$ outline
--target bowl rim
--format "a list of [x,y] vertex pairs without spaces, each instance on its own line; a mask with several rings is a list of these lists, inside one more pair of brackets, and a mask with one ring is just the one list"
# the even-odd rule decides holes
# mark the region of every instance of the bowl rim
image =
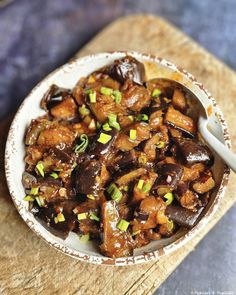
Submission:
[[120,54],[130,55],[139,58],[143,58],[150,62],[157,64],[163,64],[168,68],[173,68],[193,84],[206,94],[212,105],[217,111],[217,116],[221,126],[225,143],[230,149],[231,143],[228,128],[224,117],[215,100],[212,96],[200,82],[198,82],[194,76],[184,69],[165,59],[152,54],[142,53],[135,51],[109,51],[100,53],[87,55],[82,57],[73,58],[68,62],[53,71],[41,80],[30,92],[23,101],[17,111],[11,123],[6,143],[5,154],[5,169],[6,179],[10,194],[14,204],[19,213],[22,218],[34,233],[45,241],[45,242],[59,251],[81,261],[85,261],[94,264],[111,265],[122,266],[133,265],[159,259],[163,256],[168,254],[178,249],[184,245],[197,234],[206,223],[208,223],[209,219],[215,212],[219,204],[220,200],[223,196],[229,179],[230,170],[226,164],[224,166],[223,176],[222,177],[219,188],[211,205],[199,221],[195,226],[173,242],[163,246],[159,249],[139,255],[126,257],[116,258],[86,254],[78,250],[73,249],[58,242],[49,241],[43,233],[36,230],[39,225],[39,221],[35,221],[34,225],[26,216],[20,212],[21,207],[17,201],[17,198],[11,189],[10,169],[9,165],[11,154],[11,142],[13,139],[14,126],[18,119],[19,112],[28,102],[38,88],[50,78],[59,72],[66,72],[66,69],[74,66],[75,64],[90,61],[96,58],[110,56]]

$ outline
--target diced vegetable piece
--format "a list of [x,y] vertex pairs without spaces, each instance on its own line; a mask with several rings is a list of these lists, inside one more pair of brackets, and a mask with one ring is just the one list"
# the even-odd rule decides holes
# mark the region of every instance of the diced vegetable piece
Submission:
[[110,194],[112,199],[118,203],[121,199],[122,198],[122,194],[120,190],[118,188],[114,183],[110,184],[106,191]]
[[82,213],[77,214],[77,219],[79,220],[83,220],[87,219],[87,213],[84,212]]
[[133,129],[131,129],[129,135],[130,139],[132,140],[136,140],[137,136],[137,131]]
[[49,175],[55,179],[58,179],[59,177],[57,173],[55,172],[53,172]]
[[76,145],[74,148],[74,152],[77,153],[81,153],[85,151],[88,146],[89,142],[88,137],[86,134],[82,134],[81,133],[80,138],[81,143]]
[[139,121],[148,121],[148,115],[144,114],[139,114],[138,116],[137,114],[136,120]]
[[149,192],[151,188],[151,184],[148,182],[146,183],[145,183],[142,189],[143,192],[145,193]]
[[25,201],[32,202],[34,201],[34,198],[32,196],[28,195],[29,196],[25,196],[23,200]]
[[122,93],[120,91],[116,90],[114,91],[113,92],[112,97],[113,95],[116,104],[120,104],[122,99]]
[[89,95],[90,103],[96,103],[96,92],[90,92]]
[[83,243],[87,243],[90,239],[90,235],[88,234],[84,235],[81,235],[80,237],[80,241]]
[[167,193],[167,195],[166,193],[163,197],[167,200],[165,201],[166,205],[170,205],[173,201],[174,200],[174,196],[173,193]]
[[118,222],[117,227],[117,228],[121,230],[122,231],[127,231],[128,228],[130,223],[123,219],[122,219]]
[[144,168],[139,168],[137,169],[132,171],[124,175],[119,177],[116,181],[116,184],[119,186],[123,186],[128,184],[132,181],[140,177],[141,176],[146,174],[147,170]]
[[94,220],[99,222],[100,220],[98,216],[92,212],[91,212],[89,216],[91,220]]
[[30,195],[38,195],[39,191],[39,187],[32,187],[30,191]]
[[144,181],[145,180],[141,179],[138,181],[138,185],[137,186],[140,191],[143,187]]
[[176,108],[177,110],[184,111],[186,109],[187,105],[186,100],[184,94],[181,90],[177,89],[175,89],[173,95],[172,99],[172,103],[175,109]]
[[88,199],[95,200],[95,198],[92,194],[88,194],[87,197]]
[[161,90],[157,88],[153,89],[151,96],[154,98],[158,97],[161,93]]
[[43,177],[45,176],[44,167],[43,163],[42,162],[38,162],[38,165],[37,163],[36,168],[40,175]]
[[199,179],[195,180],[192,185],[193,190],[198,193],[201,194],[203,194],[210,191],[211,190],[215,187],[215,182],[210,171],[208,170],[209,171],[204,171],[201,175]]
[[101,87],[100,92],[102,93],[100,94],[107,95],[112,95],[113,93],[113,89],[106,87]]
[[156,145],[158,149],[162,149],[165,145],[166,144],[162,141],[158,141],[160,142]]
[[179,111],[170,106],[167,111],[166,115],[165,116],[165,121],[166,123],[171,125],[193,135],[196,131],[196,126],[192,118],[189,117],[183,114]]
[[103,130],[108,131],[112,130],[109,125],[110,124],[106,123],[102,126]]
[[58,222],[64,222],[65,221],[65,217],[63,213],[61,213],[61,212],[57,214],[57,218]]
[[111,140],[112,136],[108,134],[104,133],[100,133],[100,135],[97,141],[103,144],[105,144],[109,142]]
[[79,106],[79,113],[80,113],[82,117],[84,117],[90,114],[90,110],[87,108],[86,107],[84,103],[80,108]]
[[109,114],[108,117],[109,121],[109,125],[114,128],[118,130],[120,130],[120,126],[118,122],[117,121],[117,116],[113,114]]

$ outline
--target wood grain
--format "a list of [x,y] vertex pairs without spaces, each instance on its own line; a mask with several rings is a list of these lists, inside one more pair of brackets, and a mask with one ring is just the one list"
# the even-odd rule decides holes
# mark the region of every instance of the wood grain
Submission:
[[[5,181],[3,163],[4,146],[10,119],[0,125],[0,154],[1,158],[0,189],[1,204],[0,209],[0,239],[1,243],[0,262],[0,294],[75,294],[80,295],[101,294],[136,294],[152,294],[156,289],[195,247],[208,231],[212,228],[234,203],[236,199],[236,177],[231,175],[228,187],[219,209],[214,217],[206,227],[197,235],[195,239],[174,253],[157,261],[142,265],[123,267],[95,266],[80,262],[64,255],[49,247],[34,234],[21,219],[14,206],[8,193]],[[203,82],[216,99],[224,113],[230,129],[232,141],[236,140],[234,113],[236,106],[236,74],[213,56],[208,53],[192,40],[174,27],[162,19],[152,16],[139,15],[127,17],[117,20],[100,33],[79,52],[78,56],[104,51],[119,50],[134,50],[158,55],[176,63],[195,75],[198,80]]]

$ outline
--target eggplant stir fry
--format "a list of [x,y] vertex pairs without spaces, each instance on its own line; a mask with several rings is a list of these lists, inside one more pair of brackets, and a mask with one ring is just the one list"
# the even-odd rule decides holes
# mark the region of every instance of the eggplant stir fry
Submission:
[[42,99],[41,106],[45,111],[45,115],[32,121],[26,133],[25,141],[26,151],[26,168],[22,178],[26,193],[24,200],[29,202],[29,210],[47,227],[54,233],[64,238],[72,231],[78,234],[81,241],[96,240],[103,255],[110,257],[120,257],[132,255],[135,248],[139,248],[153,241],[172,236],[181,227],[190,228],[195,225],[202,211],[209,201],[211,192],[216,185],[210,168],[214,160],[211,152],[201,140],[194,120],[189,114],[188,94],[176,84],[159,79],[146,80],[144,65],[129,55],[85,77],[81,78],[72,90],[52,85]]

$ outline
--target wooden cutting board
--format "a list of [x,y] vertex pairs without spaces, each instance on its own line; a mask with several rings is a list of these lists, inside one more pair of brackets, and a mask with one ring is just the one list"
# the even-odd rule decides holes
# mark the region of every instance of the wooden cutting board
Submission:
[[[73,294],[84,295],[97,294],[101,295],[120,294],[152,294],[159,286],[194,248],[204,236],[220,219],[234,203],[236,199],[236,175],[231,176],[227,191],[218,211],[209,224],[188,244],[170,255],[162,258],[158,261],[136,266],[120,267],[98,266],[80,262],[54,250],[36,236],[21,219],[14,206],[9,195],[5,181],[3,163],[4,146],[10,119],[0,125],[0,153],[1,157],[0,190],[0,239],[1,243],[0,260],[0,294]],[[158,55],[176,63],[195,75],[198,80],[203,82],[216,99],[224,113],[230,129],[232,141],[236,142],[234,111],[236,110],[236,74],[221,62],[207,52],[187,36],[161,18],[144,15],[138,15],[119,19],[108,26],[81,50],[77,56],[81,56],[98,52],[116,50],[134,50]]]

